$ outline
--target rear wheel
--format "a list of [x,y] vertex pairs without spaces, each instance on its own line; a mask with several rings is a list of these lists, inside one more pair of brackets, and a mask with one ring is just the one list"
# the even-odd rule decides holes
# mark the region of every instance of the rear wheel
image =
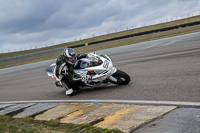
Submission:
[[112,76],[117,79],[117,82],[112,82],[112,83],[121,85],[125,85],[129,83],[130,81],[130,76],[126,73],[120,70],[117,70]]

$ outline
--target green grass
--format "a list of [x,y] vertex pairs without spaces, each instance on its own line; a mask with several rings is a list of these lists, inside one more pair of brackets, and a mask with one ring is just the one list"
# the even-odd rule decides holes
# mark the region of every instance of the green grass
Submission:
[[3,115],[5,116],[0,116],[0,133],[122,133],[121,131],[117,130],[105,129],[91,126],[86,124],[82,125],[76,124],[78,125],[72,124],[67,124],[59,123],[59,120],[42,121],[34,120],[30,117],[20,118],[13,118],[9,116]]
[[[190,26],[182,28],[167,31],[150,34],[134,37],[127,38],[123,39],[100,43],[94,45],[90,45],[86,47],[82,47],[76,48],[75,49],[78,53],[82,53],[87,52],[100,50],[115,47],[132,44],[147,41],[159,39],[174,36],[200,31],[200,25],[196,25],[194,26]],[[36,52],[52,49],[63,47],[68,47],[86,43],[108,39],[121,36],[132,34],[145,31],[172,26],[177,25],[183,24],[191,22],[200,21],[200,16],[196,16],[189,18],[160,24],[149,26],[141,28],[124,31],[106,35],[95,37],[88,39],[72,42],[68,43],[64,43],[59,45],[49,47],[38,49],[29,50],[25,51],[8,53],[0,54],[0,59],[3,58],[9,57],[26,54]],[[53,52],[41,55],[34,56],[21,59],[17,59],[13,61],[9,61],[0,63],[0,68],[4,68],[14,66],[30,63],[46,60],[50,59],[54,59],[58,57],[62,52],[63,51],[56,51],[58,52]]]

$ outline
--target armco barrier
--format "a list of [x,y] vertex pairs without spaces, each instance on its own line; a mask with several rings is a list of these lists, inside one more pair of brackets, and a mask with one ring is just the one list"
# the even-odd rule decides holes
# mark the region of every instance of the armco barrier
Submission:
[[[61,47],[63,48],[58,48],[44,51],[32,53],[28,54],[22,55],[11,57],[0,59],[0,63],[2,62],[13,61],[11,60],[22,59],[28,57],[37,56],[35,55],[40,55],[52,52],[61,51],[66,47]],[[86,45],[84,44],[79,44],[81,45],[71,46],[71,48],[81,47]]]
[[11,57],[0,59],[0,63],[3,62],[10,61],[18,59],[22,59],[28,57],[39,55],[40,55],[52,52],[63,50],[65,48],[59,48],[55,49],[49,50],[39,52],[33,53],[22,55]]
[[[160,32],[167,31],[180,28],[184,27],[197,25],[200,24],[200,21],[196,21],[196,22],[189,23],[177,25],[175,26],[168,27],[157,29],[152,30],[148,31],[141,32],[133,34],[126,35],[118,37],[107,39],[99,41],[93,42],[88,43],[88,45],[90,45],[106,42],[115,40],[124,39],[126,38],[138,36],[150,34]],[[59,48],[50,50],[43,51],[29,54],[23,55],[12,57],[11,57],[0,59],[0,63],[2,62],[11,61],[16,59],[20,59],[33,56],[44,54],[57,51],[60,51],[64,49],[64,46],[63,48]],[[72,46],[71,47],[71,48],[75,48],[85,46],[85,44],[78,44],[80,45]]]
[[148,31],[141,32],[133,34],[122,36],[109,39],[99,41],[88,43],[88,45],[100,43],[110,41],[121,39],[123,39],[131,37],[144,35],[151,34],[153,33],[166,31],[176,29],[183,27],[190,26],[192,26],[200,24],[200,21],[195,22],[189,23],[173,26],[171,27],[162,28]]

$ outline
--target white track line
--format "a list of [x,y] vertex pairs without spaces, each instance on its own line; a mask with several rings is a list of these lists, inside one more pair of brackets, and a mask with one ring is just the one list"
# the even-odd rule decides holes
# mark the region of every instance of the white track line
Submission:
[[188,102],[172,101],[152,101],[136,100],[37,100],[33,101],[14,101],[0,102],[0,104],[9,104],[26,103],[88,103],[86,102],[93,103],[122,103],[131,104],[148,105],[156,105],[173,106],[187,106],[196,107],[200,107],[200,102]]

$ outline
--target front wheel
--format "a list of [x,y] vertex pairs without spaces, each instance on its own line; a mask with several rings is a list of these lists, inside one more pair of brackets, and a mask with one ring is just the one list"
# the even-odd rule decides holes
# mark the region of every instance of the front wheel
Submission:
[[130,76],[126,73],[120,70],[117,70],[112,76],[117,79],[117,82],[112,82],[112,83],[121,85],[125,85],[129,83],[130,81]]

